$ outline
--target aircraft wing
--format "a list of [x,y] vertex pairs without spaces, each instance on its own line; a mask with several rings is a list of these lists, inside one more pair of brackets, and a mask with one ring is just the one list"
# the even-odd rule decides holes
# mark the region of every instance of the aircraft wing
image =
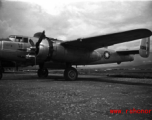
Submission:
[[139,39],[149,37],[152,35],[152,32],[150,30],[146,29],[134,29],[136,30],[132,30],[121,32],[115,33],[104,35],[97,36],[85,38],[80,38],[76,40],[63,42],[60,44],[66,47],[70,47],[83,48],[87,49],[92,50],[103,47],[105,47],[120,43],[125,42],[126,42]]

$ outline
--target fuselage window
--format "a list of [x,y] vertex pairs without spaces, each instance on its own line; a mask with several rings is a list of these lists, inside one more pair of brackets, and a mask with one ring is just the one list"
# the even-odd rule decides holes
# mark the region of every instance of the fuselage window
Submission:
[[28,43],[28,38],[23,38],[19,41],[21,42]]

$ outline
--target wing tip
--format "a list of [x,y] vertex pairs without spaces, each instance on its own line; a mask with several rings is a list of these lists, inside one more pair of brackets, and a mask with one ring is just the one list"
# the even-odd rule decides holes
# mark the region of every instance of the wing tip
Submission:
[[144,28],[139,30],[142,30],[140,31],[148,35],[149,36],[151,36],[152,35],[152,31],[148,29]]

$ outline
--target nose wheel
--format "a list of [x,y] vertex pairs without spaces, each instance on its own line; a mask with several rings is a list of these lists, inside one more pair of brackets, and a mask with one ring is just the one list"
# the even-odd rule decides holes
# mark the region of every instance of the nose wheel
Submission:
[[67,80],[76,80],[78,76],[78,73],[76,69],[72,67],[68,67],[70,68],[66,68],[64,72],[64,78]]
[[48,75],[48,69],[44,68],[45,69],[39,69],[37,73],[40,78],[46,78]]

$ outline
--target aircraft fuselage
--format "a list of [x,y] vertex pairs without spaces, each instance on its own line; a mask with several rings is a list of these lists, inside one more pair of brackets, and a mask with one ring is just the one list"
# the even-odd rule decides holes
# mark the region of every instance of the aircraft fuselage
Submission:
[[[18,61],[28,65],[34,65],[36,60],[36,64],[37,64],[41,63],[41,61],[55,61],[61,63],[70,63],[74,65],[87,65],[96,64],[115,63],[119,63],[127,61],[132,61],[133,59],[133,57],[128,55],[121,55],[117,54],[114,50],[106,49],[108,48],[103,48],[97,49],[92,51],[80,48],[66,48],[59,43],[61,42],[54,42],[51,44],[49,40],[44,39],[40,45],[39,55],[38,53],[35,58],[34,55],[36,54],[31,52],[33,51],[29,48],[32,48],[32,46],[34,50],[35,43],[38,41],[38,38],[27,38],[27,40],[26,42],[16,41],[0,41],[0,59],[3,60]],[[30,43],[32,40],[33,44]],[[51,52],[51,56],[50,54]]]
[[[90,50],[75,48],[66,48],[59,43],[61,42],[56,42],[52,43],[52,46],[50,45],[49,40],[44,39],[40,45],[39,55],[38,53],[35,58],[34,55],[36,54],[32,53],[31,55],[32,50],[30,48],[34,47],[35,43],[39,40],[36,38],[29,38],[27,39],[29,40],[25,42],[17,41],[0,41],[0,58],[1,60],[18,61],[28,65],[35,65],[35,60],[37,65],[38,64],[42,62],[40,61],[55,61],[59,63],[70,63],[74,65],[87,65],[96,64],[115,63],[119,63],[129,61],[133,61],[133,57],[129,55],[121,55],[117,54],[114,50],[111,50],[106,48],[102,48],[91,51]],[[34,44],[32,46],[31,43],[29,41],[30,40],[32,40]],[[51,56],[50,54],[51,52]]]
[[79,65],[85,65],[98,64],[113,63],[117,63],[129,61],[133,61],[134,60],[132,56],[128,55],[121,55],[117,54],[114,50],[106,49],[108,48],[103,48],[97,49],[93,51],[85,50],[86,49],[72,48],[64,48],[64,46],[59,45],[55,45],[54,48],[53,57],[52,55],[52,60],[60,62],[72,62],[72,64]]

